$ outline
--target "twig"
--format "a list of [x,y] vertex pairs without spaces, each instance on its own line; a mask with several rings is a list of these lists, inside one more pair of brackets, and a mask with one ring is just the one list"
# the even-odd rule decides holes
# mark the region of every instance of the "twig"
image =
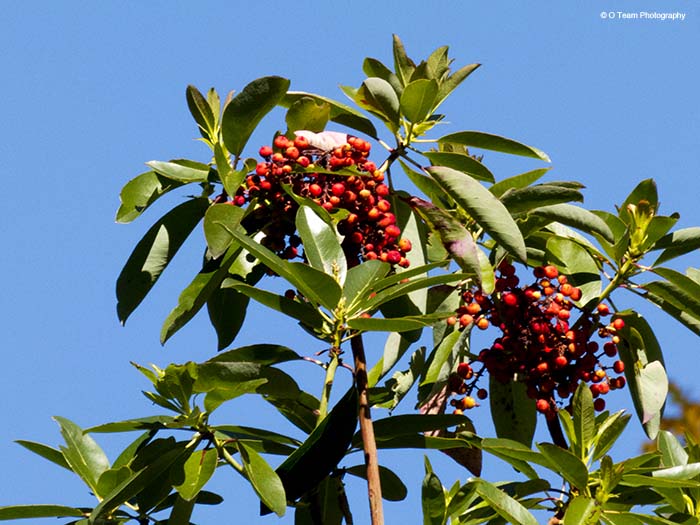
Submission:
[[377,450],[370,410],[368,395],[368,387],[367,368],[363,342],[361,334],[351,339],[351,345],[355,367],[355,380],[359,401],[359,417],[360,429],[367,472],[368,492],[371,520],[372,525],[384,525],[381,489],[378,464]]

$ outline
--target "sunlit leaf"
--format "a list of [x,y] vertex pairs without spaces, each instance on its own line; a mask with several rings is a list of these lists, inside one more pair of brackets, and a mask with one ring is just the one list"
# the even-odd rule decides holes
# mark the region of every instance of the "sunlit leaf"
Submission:
[[85,512],[77,508],[59,505],[39,504],[41,505],[22,505],[4,506],[0,507],[0,520],[10,520],[55,517],[85,517]]
[[237,447],[242,459],[245,472],[247,477],[261,501],[264,505],[281,517],[285,514],[286,508],[286,502],[285,491],[282,482],[277,474],[270,466],[255,450],[241,442],[237,442]]
[[69,420],[55,415],[54,420],[60,425],[61,433],[67,446],[60,448],[63,456],[72,469],[95,493],[99,495],[97,482],[101,474],[109,468],[109,462],[104,452],[90,435],[85,434],[81,428]]
[[129,223],[138,217],[154,202],[161,196],[173,189],[182,185],[183,183],[160,175],[154,171],[149,171],[141,174],[128,182],[122,189],[120,195],[120,206],[116,215],[116,222],[121,223]]
[[377,135],[376,129],[370,120],[360,112],[351,107],[336,101],[319,95],[302,92],[289,91],[279,103],[283,106],[289,108],[293,103],[302,98],[311,98],[318,102],[323,102],[330,105],[330,120],[337,123],[352,128],[376,139]]
[[229,151],[236,156],[240,155],[254,129],[266,114],[275,107],[285,94],[290,84],[289,80],[279,77],[271,76],[257,79],[245,86],[242,91],[227,104],[222,115],[222,134],[224,143]]
[[517,155],[540,159],[550,163],[549,157],[545,153],[538,149],[501,136],[475,131],[463,131],[443,136],[438,141],[442,143],[449,143],[460,144],[465,146]]
[[400,108],[401,112],[410,122],[417,123],[422,121],[429,117],[435,105],[435,102],[438,91],[438,84],[436,80],[421,79],[413,81],[406,85],[400,96]]
[[477,181],[468,175],[448,168],[434,166],[427,169],[439,184],[462,208],[468,212],[487,233],[517,259],[524,262],[527,258],[525,244],[519,229],[508,211],[499,200]]
[[319,132],[323,131],[330,117],[331,106],[326,102],[309,97],[302,97],[291,104],[285,118],[287,125],[288,131],[307,130],[314,132]]
[[451,152],[425,152],[424,155],[431,161],[432,165],[447,167],[468,174],[478,180],[489,182],[494,182],[494,176],[487,167],[477,160],[465,153]]

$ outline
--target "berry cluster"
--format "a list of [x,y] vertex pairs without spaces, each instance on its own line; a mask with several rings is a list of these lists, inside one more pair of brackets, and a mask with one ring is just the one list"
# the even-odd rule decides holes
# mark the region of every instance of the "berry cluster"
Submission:
[[[329,151],[323,151],[311,145],[306,137],[299,135],[293,141],[282,135],[278,135],[271,146],[263,146],[258,153],[264,160],[258,163],[254,172],[247,176],[244,184],[233,197],[231,204],[242,206],[251,203],[254,209],[244,220],[243,225],[249,231],[262,231],[265,235],[261,243],[285,259],[300,257],[299,248],[302,240],[295,234],[294,218],[299,205],[284,187],[298,196],[310,199],[332,214],[344,209],[344,218],[338,222],[338,232],[345,236],[342,245],[346,256],[354,261],[377,259],[403,267],[410,266],[406,254],[411,248],[410,240],[401,238],[401,231],[391,210],[389,187],[383,183],[384,175],[368,157],[372,145],[358,137],[348,136],[347,142]],[[331,173],[349,167],[355,167],[354,173]]]
[[[624,370],[624,363],[618,359],[610,366],[604,366],[601,360],[605,357],[613,358],[617,355],[618,331],[624,327],[624,321],[618,317],[609,324],[601,323],[601,318],[611,315],[608,306],[601,302],[594,312],[580,309],[575,304],[581,297],[581,290],[568,283],[555,266],[538,267],[534,269],[535,283],[521,287],[513,266],[505,261],[499,267],[494,294],[487,296],[479,291],[465,290],[462,294],[463,303],[455,316],[447,320],[463,329],[473,324],[483,329],[492,324],[503,332],[489,348],[483,349],[477,359],[484,365],[473,382],[466,383],[473,375],[470,364],[462,363],[463,371],[458,371],[450,386],[453,392],[469,394],[484,370],[501,383],[517,380],[526,384],[528,397],[536,400],[536,409],[549,418],[554,417],[558,409],[555,394],[562,404],[573,394],[581,381],[589,383],[596,410],[603,411],[606,402],[600,396],[626,385],[624,376],[610,377],[610,371],[620,375]],[[605,341],[602,345],[591,338],[595,335]],[[456,400],[456,406],[460,409],[464,401]],[[578,319],[572,319],[572,314],[578,311]]]

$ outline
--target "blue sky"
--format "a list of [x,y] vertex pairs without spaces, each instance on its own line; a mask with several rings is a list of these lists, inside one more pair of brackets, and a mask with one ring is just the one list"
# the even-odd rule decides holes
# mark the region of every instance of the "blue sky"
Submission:
[[[300,0],[293,2],[131,2],[18,2],[4,5],[0,25],[0,162],[1,186],[0,263],[5,279],[0,305],[0,346],[4,355],[3,423],[0,427],[1,504],[38,503],[91,504],[91,497],[76,479],[11,443],[16,438],[59,444],[60,436],[51,415],[63,415],[83,426],[154,413],[139,391],[147,386],[128,361],[159,364],[206,359],[215,353],[215,340],[205,317],[198,318],[161,349],[158,339],[160,325],[198,265],[200,254],[196,241],[181,254],[125,328],[117,323],[114,282],[133,245],[165,208],[156,207],[130,226],[114,224],[120,186],[142,171],[147,160],[186,157],[208,162],[207,148],[192,139],[198,135],[185,105],[186,84],[227,92],[261,76],[275,74],[292,79],[292,88],[342,99],[338,84],[359,85],[365,55],[391,62],[391,33],[400,34],[410,55],[418,60],[440,45],[448,45],[457,66],[477,61],[482,65],[441,109],[449,116],[444,132],[473,129],[506,135],[544,149],[554,161],[550,179],[572,179],[585,183],[588,206],[612,211],[640,179],[654,177],[659,185],[663,213],[680,212],[679,227],[700,224],[697,202],[700,195],[700,80],[695,51],[700,43],[700,7],[693,1],[487,2],[442,1],[327,2]],[[697,396],[697,340],[681,326],[646,308],[655,323],[671,376]],[[235,523],[254,523],[257,510],[251,490],[232,472],[219,472],[215,483],[228,502],[194,517],[201,524],[236,516]],[[381,459],[409,481],[409,502],[387,505],[388,522],[417,521],[423,453],[383,453]],[[316,350],[307,339],[284,327],[272,312],[257,310],[248,321],[239,343],[282,342],[308,355]],[[484,159],[499,179],[540,166],[536,162],[491,154]],[[431,456],[445,485],[468,474],[435,453]],[[686,20],[620,19],[618,12],[638,13],[642,11],[681,12]],[[250,142],[251,146],[269,142],[272,132],[283,125],[283,113],[275,112]],[[229,415],[236,421],[261,424],[256,405],[234,404]],[[511,476],[511,472],[490,461],[485,474],[491,479]],[[113,460],[121,440],[98,436]],[[641,432],[634,423],[626,438],[633,449],[641,442]],[[354,504],[357,524],[366,521],[365,503]],[[475,414],[478,429],[488,433],[487,416]],[[700,266],[700,256],[693,254],[681,266]],[[621,407],[629,403],[626,391],[612,402]],[[171,207],[182,195],[164,199]],[[319,387],[321,378],[304,371]],[[360,483],[350,488],[361,496]],[[293,523],[291,515],[278,523]],[[259,522],[278,522],[273,516]]]

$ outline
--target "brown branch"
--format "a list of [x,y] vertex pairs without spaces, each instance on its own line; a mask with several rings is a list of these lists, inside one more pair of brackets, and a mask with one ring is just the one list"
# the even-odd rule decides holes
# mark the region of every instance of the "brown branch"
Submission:
[[384,525],[381,489],[378,464],[377,450],[370,410],[368,395],[368,386],[367,367],[363,342],[361,334],[351,338],[351,345],[355,367],[355,380],[359,401],[359,420],[366,468],[367,472],[368,492],[371,520],[372,525]]

